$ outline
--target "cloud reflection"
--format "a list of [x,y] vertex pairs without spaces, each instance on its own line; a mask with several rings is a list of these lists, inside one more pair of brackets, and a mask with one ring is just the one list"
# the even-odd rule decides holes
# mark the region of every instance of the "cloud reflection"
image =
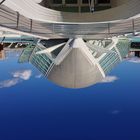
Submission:
[[6,88],[14,86],[20,82],[21,81],[17,78],[15,78],[6,80],[0,82],[0,88]]
[[136,57],[131,57],[133,58],[129,58],[128,61],[129,62],[134,63],[138,63],[136,64],[140,63],[140,58]]
[[32,71],[30,70],[18,70],[20,71],[16,71],[12,73],[12,78],[11,79],[5,80],[0,82],[0,88],[8,88],[16,85],[21,82],[25,80],[29,80],[32,74]]
[[116,115],[120,113],[120,111],[118,110],[113,110],[111,113],[114,115]]
[[13,77],[18,78],[22,78],[20,79],[26,80],[30,79],[31,75],[32,75],[32,71],[30,70],[24,70],[20,71],[17,71],[13,73],[12,72]]
[[103,83],[111,83],[116,81],[117,79],[118,81],[118,77],[114,76],[107,76],[100,82]]
[[39,74],[35,76],[35,78],[39,78],[38,79],[42,77],[42,74]]

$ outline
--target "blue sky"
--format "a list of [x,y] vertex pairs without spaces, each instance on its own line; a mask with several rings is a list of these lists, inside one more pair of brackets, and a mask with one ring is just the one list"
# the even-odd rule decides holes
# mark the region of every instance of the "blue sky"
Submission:
[[110,74],[106,80],[107,82],[102,83],[83,89],[67,89],[57,86],[40,75],[40,73],[30,64],[17,64],[17,58],[10,58],[0,62],[1,69],[0,84],[0,140],[63,140],[101,140],[105,139],[110,140],[140,140],[140,95],[139,88],[140,74],[139,76],[140,68],[140,63],[138,59],[133,59],[125,61],[118,65]]

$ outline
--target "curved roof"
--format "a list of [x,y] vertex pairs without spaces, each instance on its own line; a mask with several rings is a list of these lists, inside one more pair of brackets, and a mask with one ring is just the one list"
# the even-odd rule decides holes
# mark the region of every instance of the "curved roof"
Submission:
[[[54,65],[54,66],[48,75],[48,79],[59,85],[63,87],[72,88],[82,88],[90,86],[99,82],[104,78],[104,71],[102,75],[102,72],[100,67],[99,69],[99,64],[96,64],[99,62],[96,62],[94,57],[93,57],[91,53],[87,47],[84,41],[80,38],[72,41],[73,42],[68,44],[71,46],[67,48],[69,48],[69,51],[63,60],[59,65]],[[67,47],[66,45],[65,47]]]
[[81,37],[85,39],[101,39],[108,38],[114,36],[122,35],[131,33],[140,32],[140,19],[139,15],[140,11],[140,0],[127,0],[127,2],[115,8],[98,12],[92,13],[71,13],[61,12],[49,9],[46,8],[36,3],[39,0],[5,0],[3,4],[5,4],[0,6],[0,27],[13,32],[34,36],[45,39],[50,38],[70,38]]
[[106,10],[93,13],[73,13],[56,11],[51,9],[46,8],[36,3],[38,1],[30,0],[6,0],[4,3],[5,5],[14,10],[19,12],[21,14],[31,19],[41,21],[43,22],[58,23],[76,24],[77,23],[79,24],[84,23],[103,22],[113,22],[115,21],[127,19],[131,17],[138,16],[139,16],[140,10],[140,0],[127,0],[129,1],[117,7]]

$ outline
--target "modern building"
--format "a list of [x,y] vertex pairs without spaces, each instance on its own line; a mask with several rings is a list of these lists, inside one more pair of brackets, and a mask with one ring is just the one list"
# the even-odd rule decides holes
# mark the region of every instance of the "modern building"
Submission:
[[11,32],[1,31],[0,34],[0,60],[3,60],[10,57],[15,57],[17,56],[22,52],[23,48],[24,48],[30,44],[34,44],[39,40],[36,38],[32,38],[34,37],[27,36],[16,34]]
[[91,40],[85,41],[80,38],[76,38],[78,39],[61,40],[63,39],[53,40],[43,40],[37,45],[30,45],[24,49],[19,59],[19,63],[29,62],[35,66],[43,75],[55,83],[61,86],[69,88],[81,88],[89,86],[97,83],[102,81],[109,72],[120,62],[127,56],[130,49],[130,41],[126,38],[122,38],[118,39],[114,38],[113,41],[108,39],[103,41],[99,40]]
[[96,83],[102,80],[111,70],[116,65],[124,58],[127,56],[130,49],[130,41],[128,36],[134,36],[140,33],[140,0],[19,0],[1,0],[0,30],[4,31],[8,31],[31,37],[36,38],[37,42],[30,42],[28,47],[23,52],[19,60],[19,62],[29,61],[37,68],[49,79],[59,85],[71,88],[82,88]]

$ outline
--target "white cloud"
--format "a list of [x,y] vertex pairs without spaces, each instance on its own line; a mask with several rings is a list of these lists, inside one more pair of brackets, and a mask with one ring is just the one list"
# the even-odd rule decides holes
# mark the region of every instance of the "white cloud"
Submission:
[[131,57],[133,58],[129,58],[128,61],[132,63],[138,63],[136,64],[140,63],[140,58],[136,57]]
[[12,73],[12,76],[13,78],[6,80],[0,82],[0,88],[6,88],[14,86],[18,84],[18,83],[23,81],[24,80],[29,80],[32,74],[32,71],[30,70],[20,70],[22,71],[17,71]]
[[21,71],[17,71],[13,73],[12,74],[14,78],[19,78],[25,80],[31,79],[30,78],[32,74],[32,71],[30,70],[23,70]]
[[100,82],[103,83],[110,83],[115,81],[118,80],[118,77],[114,76],[107,76]]
[[21,81],[17,78],[12,78],[14,79],[11,79],[3,81],[0,82],[0,88],[6,88],[14,86],[20,82]]
[[120,113],[120,111],[118,110],[113,110],[111,113],[111,114],[116,115]]
[[42,76],[42,74],[39,74],[34,77],[36,78],[41,78]]

